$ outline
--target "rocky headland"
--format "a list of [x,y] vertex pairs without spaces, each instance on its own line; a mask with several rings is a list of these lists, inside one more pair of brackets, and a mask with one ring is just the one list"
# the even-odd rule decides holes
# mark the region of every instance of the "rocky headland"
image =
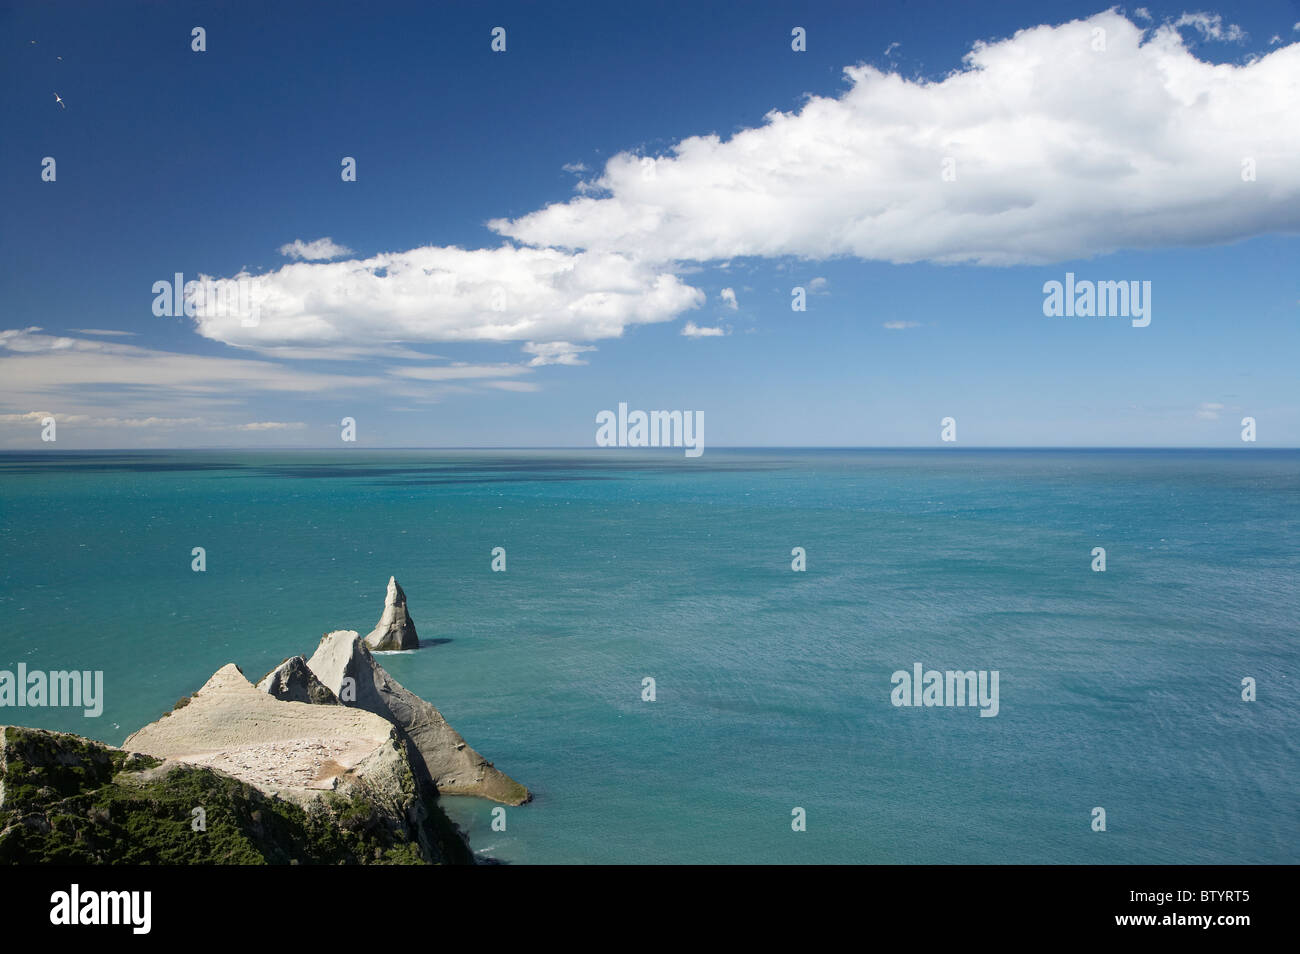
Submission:
[[473,863],[467,844],[439,806],[439,795],[476,795],[510,805],[524,804],[532,794],[471,748],[433,706],[395,681],[374,658],[370,648],[412,648],[419,645],[401,587],[390,577],[384,611],[377,628],[364,639],[352,630],[324,635],[311,658],[290,656],[253,686],[234,663],[221,667],[201,688],[160,719],[130,734],[120,749],[64,733],[0,726],[0,862],[148,863]]

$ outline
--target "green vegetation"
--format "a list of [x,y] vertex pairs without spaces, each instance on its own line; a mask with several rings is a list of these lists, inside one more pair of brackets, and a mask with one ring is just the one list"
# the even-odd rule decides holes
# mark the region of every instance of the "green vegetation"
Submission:
[[[328,794],[306,807],[267,796],[247,784],[207,768],[183,765],[162,766],[156,759],[121,752],[77,736],[8,726],[4,730],[0,798],[0,864],[420,864],[425,860],[410,835],[363,796]],[[438,847],[448,861],[470,861],[469,849],[436,804],[430,822]],[[193,830],[197,808],[202,808],[206,830]]]

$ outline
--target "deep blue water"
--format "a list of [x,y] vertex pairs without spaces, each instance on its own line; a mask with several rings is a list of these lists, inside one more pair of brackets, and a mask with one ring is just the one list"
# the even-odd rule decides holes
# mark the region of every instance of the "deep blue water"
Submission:
[[[254,680],[289,654],[310,653],[324,631],[373,627],[390,573],[403,584],[424,648],[381,658],[396,679],[434,703],[476,748],[537,793],[534,804],[508,810],[508,831],[491,832],[489,802],[444,799],[476,850],[513,862],[942,862],[1195,863],[1300,861],[1300,710],[1297,706],[1300,451],[931,451],[709,451],[701,458],[567,451],[41,453],[0,455],[0,669],[103,669],[107,700],[100,719],[60,709],[0,710],[0,720],[72,731],[117,744],[233,660]],[[982,719],[975,708],[900,708],[890,704],[891,674],[919,662],[930,668],[999,671],[1000,714]],[[506,547],[507,572],[491,573],[491,548]],[[1107,548],[1107,572],[1090,570],[1092,547]],[[807,572],[791,571],[793,546],[807,549]],[[190,571],[194,546],[206,548],[207,572]],[[1241,700],[1241,679],[1257,679],[1258,701]],[[1107,832],[1090,830],[1093,807],[1106,808]],[[791,831],[792,808],[807,810],[807,832]],[[645,676],[656,679],[657,701],[640,699]]]

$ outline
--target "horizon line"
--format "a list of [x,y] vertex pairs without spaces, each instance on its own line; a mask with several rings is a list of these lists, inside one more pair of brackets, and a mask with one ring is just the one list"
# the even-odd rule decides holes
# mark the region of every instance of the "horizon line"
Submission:
[[[460,451],[586,451],[609,456],[630,452],[655,452],[672,453],[683,448],[668,446],[659,447],[611,448],[582,445],[356,445],[351,447],[286,445],[196,445],[176,447],[152,447],[22,448],[0,448],[0,454],[39,452],[53,454],[73,452],[130,453],[155,453],[189,451],[284,451],[327,452],[341,450],[348,453],[360,450]],[[755,451],[1088,451],[1298,451],[1300,446],[1172,445],[964,445],[714,445],[707,450]]]

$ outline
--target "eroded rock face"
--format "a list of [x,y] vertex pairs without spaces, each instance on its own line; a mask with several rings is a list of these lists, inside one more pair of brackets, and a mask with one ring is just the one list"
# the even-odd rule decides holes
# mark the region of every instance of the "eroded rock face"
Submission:
[[280,700],[313,704],[338,704],[338,698],[315,677],[308,666],[304,657],[300,655],[286,660],[264,677],[257,685],[258,690],[267,693]]
[[386,651],[415,649],[420,646],[415,626],[408,612],[405,593],[397,582],[394,577],[390,577],[387,588],[384,608],[379,621],[375,628],[364,639],[371,650]]
[[325,636],[307,664],[316,677],[345,704],[376,714],[398,727],[414,748],[417,759],[440,794],[477,795],[510,805],[522,804],[532,798],[527,789],[498,770],[478,753],[448,724],[435,707],[403,687],[378,664],[362,639],[353,631],[336,631]]
[[[427,861],[442,857],[437,834],[431,829],[429,800],[435,796],[421,765],[417,771],[412,745],[390,720],[359,707],[286,701],[251,685],[234,664],[225,665],[183,706],[127,737],[122,748],[166,760],[210,767],[249,784],[259,790],[306,807],[334,795],[366,805],[366,824],[380,824],[418,844]],[[310,697],[310,683],[290,666],[280,684],[292,692],[296,685]],[[268,681],[293,660],[267,676]]]

